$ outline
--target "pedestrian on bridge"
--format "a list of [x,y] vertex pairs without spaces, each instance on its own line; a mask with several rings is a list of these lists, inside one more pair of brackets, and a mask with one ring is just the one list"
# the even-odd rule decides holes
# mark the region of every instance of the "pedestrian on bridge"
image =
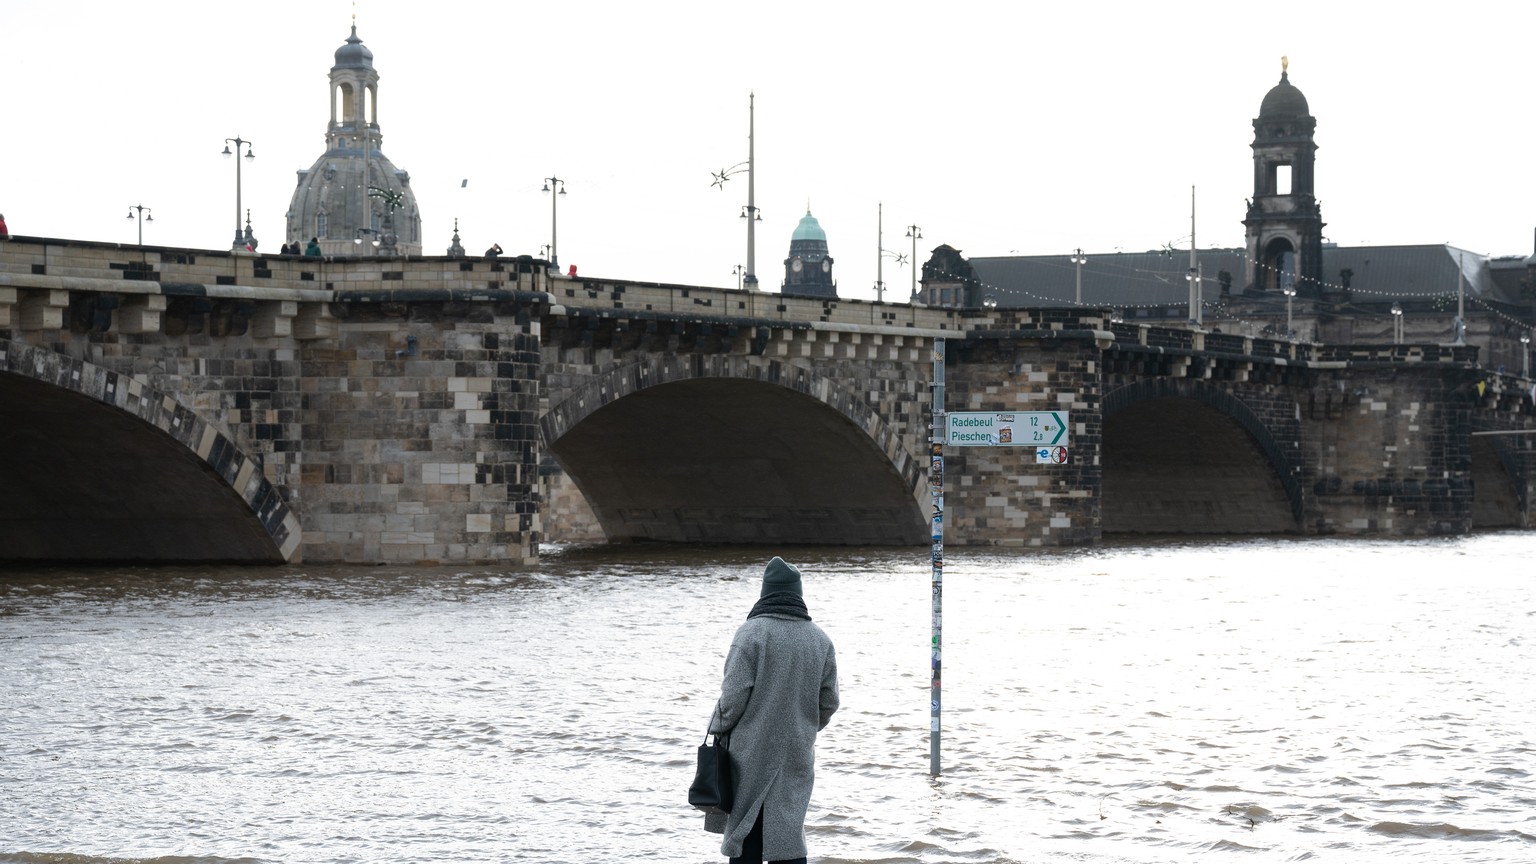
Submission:
[[840,705],[834,645],[824,631],[812,622],[804,601],[801,571],[775,556],[766,567],[759,599],[735,634],[726,659],[721,695],[712,717],[709,732],[725,736],[737,778],[732,813],[705,815],[705,830],[724,835],[720,851],[733,863],[807,862],[804,822],[813,787],[816,736]]

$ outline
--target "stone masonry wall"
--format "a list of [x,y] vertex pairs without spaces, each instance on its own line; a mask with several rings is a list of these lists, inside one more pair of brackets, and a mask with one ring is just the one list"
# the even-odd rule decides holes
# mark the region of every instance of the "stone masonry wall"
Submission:
[[497,317],[480,323],[431,315],[429,306],[413,308],[410,318],[391,319],[379,309],[355,310],[332,342],[311,347],[304,353],[304,436],[310,443],[296,493],[305,516],[307,549],[320,561],[502,561],[513,567],[534,561],[539,538],[536,431],[538,340],[537,323]]
[[1446,377],[1445,371],[1399,367],[1339,370],[1320,376],[1307,395],[1301,462],[1312,504],[1308,509],[1311,530],[1320,533],[1411,535],[1458,534],[1471,530],[1473,493],[1469,417],[1474,402],[1475,374],[1469,370],[1461,380]]
[[950,343],[946,373],[947,411],[1016,412],[1055,411],[1068,413],[1068,461],[1063,464],[1039,464],[1032,446],[947,447],[944,454],[945,543],[956,545],[985,545],[1011,547],[1076,545],[1095,542],[1100,536],[1099,498],[1102,436],[1099,352],[1092,340],[1046,341],[1021,339],[1007,342]]

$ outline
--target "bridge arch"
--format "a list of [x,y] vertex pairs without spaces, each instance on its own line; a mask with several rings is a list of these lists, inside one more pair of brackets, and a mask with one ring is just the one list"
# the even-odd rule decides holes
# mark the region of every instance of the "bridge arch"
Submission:
[[261,472],[260,463],[173,396],[135,379],[40,347],[0,340],[0,454],[0,562],[227,562],[280,563],[296,559],[302,536],[297,518]]
[[1285,433],[1294,439],[1300,428],[1293,414],[1267,422],[1237,394],[1200,380],[1159,378],[1130,382],[1106,393],[1103,402],[1104,426],[1102,500],[1103,531],[1153,533],[1289,533],[1303,530],[1304,500],[1296,458],[1276,434],[1273,423],[1286,425]]
[[[1469,436],[1469,451],[1473,481],[1472,528],[1480,529],[1527,528],[1530,508],[1524,458],[1528,452],[1520,449],[1516,438]],[[1477,431],[1489,431],[1478,426]]]
[[927,541],[927,516],[920,504],[925,464],[910,451],[898,429],[854,390],[810,369],[776,360],[738,355],[668,355],[633,362],[604,371],[566,394],[551,393],[551,406],[541,419],[542,444],[582,492],[610,541],[647,540],[733,544],[836,545],[916,545]]

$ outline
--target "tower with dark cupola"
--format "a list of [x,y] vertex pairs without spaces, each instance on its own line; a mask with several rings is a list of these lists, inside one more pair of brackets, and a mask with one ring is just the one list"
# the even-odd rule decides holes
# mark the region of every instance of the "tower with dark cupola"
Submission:
[[781,294],[788,295],[837,299],[836,286],[832,271],[834,259],[829,255],[825,233],[808,208],[806,215],[801,219],[792,235],[788,257],[784,260],[785,276],[781,289]]
[[354,22],[348,40],[337,50],[329,78],[330,119],[326,132],[326,150],[311,168],[298,171],[297,187],[286,215],[288,238],[305,243],[314,236],[325,255],[387,254],[412,255],[421,253],[420,216],[408,173],[395,167],[384,154],[377,114],[379,76],[373,65],[373,55],[358,36]]
[[1323,217],[1314,190],[1315,120],[1301,91],[1288,82],[1288,61],[1283,57],[1281,81],[1264,96],[1258,117],[1253,120],[1254,191],[1245,217],[1247,254],[1247,287],[1248,291],[1281,293],[1293,286],[1297,296],[1315,298],[1321,295]]

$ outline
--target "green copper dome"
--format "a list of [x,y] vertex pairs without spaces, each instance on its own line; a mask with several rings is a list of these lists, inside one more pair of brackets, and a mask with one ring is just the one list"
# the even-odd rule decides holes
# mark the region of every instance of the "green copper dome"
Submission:
[[825,243],[826,239],[825,233],[817,221],[808,210],[806,214],[800,221],[792,236],[791,242],[803,240],[818,241]]

